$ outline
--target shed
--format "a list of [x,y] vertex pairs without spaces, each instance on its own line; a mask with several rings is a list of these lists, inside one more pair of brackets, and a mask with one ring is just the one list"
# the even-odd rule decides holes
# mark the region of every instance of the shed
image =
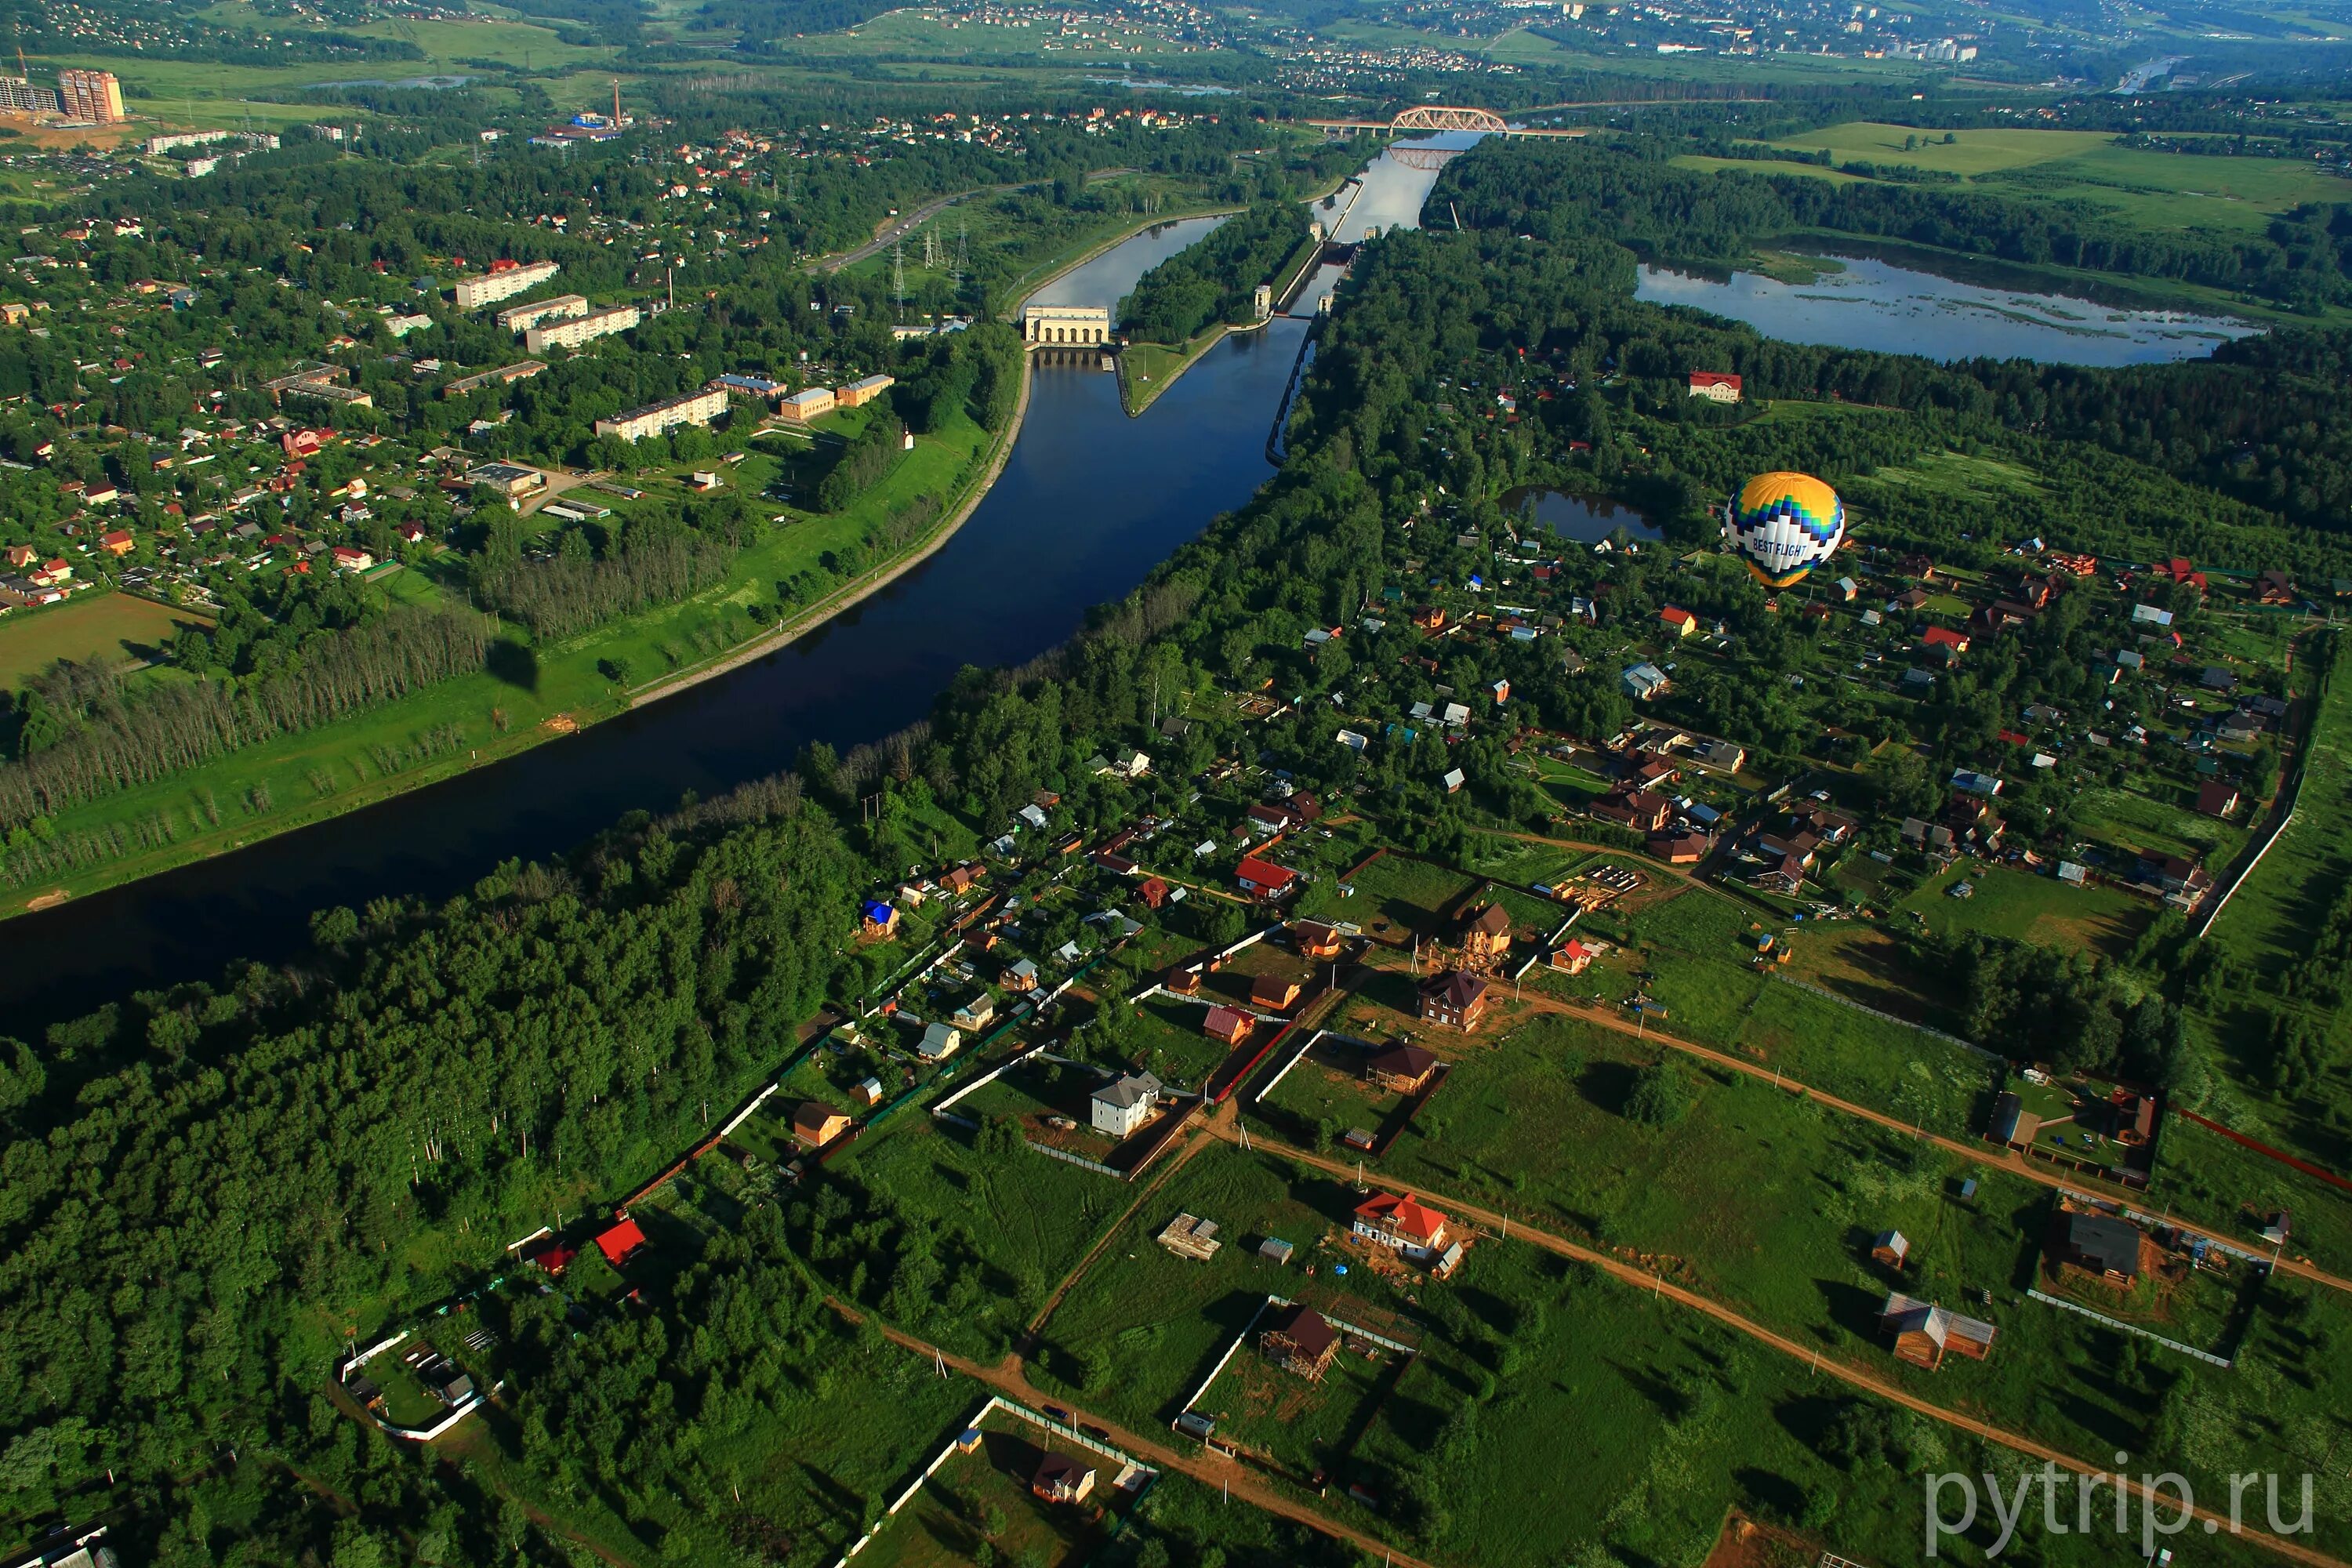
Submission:
[[1261,1242],[1258,1251],[1259,1256],[1282,1266],[1287,1266],[1292,1259],[1294,1248],[1292,1244],[1285,1240],[1269,1237]]
[[1890,1229],[1879,1234],[1874,1241],[1871,1255],[1874,1260],[1899,1269],[1905,1266],[1910,1246],[1907,1238],[1896,1230]]

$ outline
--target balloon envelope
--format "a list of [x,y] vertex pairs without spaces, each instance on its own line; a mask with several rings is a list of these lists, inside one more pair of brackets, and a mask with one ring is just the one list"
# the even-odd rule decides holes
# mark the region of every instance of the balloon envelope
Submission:
[[1842,501],[1832,489],[1813,476],[1780,470],[1750,478],[1727,507],[1724,531],[1759,580],[1773,587],[1788,587],[1830,557],[1844,540],[1845,516]]

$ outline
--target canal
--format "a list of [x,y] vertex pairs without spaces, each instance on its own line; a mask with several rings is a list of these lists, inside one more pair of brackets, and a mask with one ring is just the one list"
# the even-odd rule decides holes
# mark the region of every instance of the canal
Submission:
[[[1242,506],[1272,472],[1264,456],[1267,433],[1309,322],[1286,317],[1222,342],[1135,419],[1122,412],[1116,376],[1097,369],[1038,365],[1024,422],[1002,475],[972,516],[938,552],[876,595],[798,640],[728,675],[491,766],[229,854],[5,922],[9,963],[0,966],[0,1004],[20,1037],[132,988],[215,977],[232,960],[286,961],[306,947],[312,910],[401,894],[441,898],[465,889],[502,859],[557,856],[635,808],[669,809],[688,791],[708,796],[789,767],[805,744],[821,740],[845,751],[919,721],[962,666],[1017,666],[1068,638],[1091,606],[1124,595],[1219,514]],[[1038,291],[1038,302],[1114,305],[1144,272],[1214,224],[1194,218],[1140,234]],[[1436,170],[1399,165],[1384,154],[1368,165],[1346,235],[1412,222]]]

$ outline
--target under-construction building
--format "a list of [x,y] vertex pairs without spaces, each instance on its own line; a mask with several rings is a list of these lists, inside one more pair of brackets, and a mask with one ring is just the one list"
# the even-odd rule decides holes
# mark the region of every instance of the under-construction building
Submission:
[[0,113],[27,114],[37,116],[57,116],[60,110],[58,95],[54,89],[31,83],[26,76],[0,75]]
[[127,118],[120,81],[112,72],[68,68],[59,71],[58,94],[64,117],[102,125],[119,122]]

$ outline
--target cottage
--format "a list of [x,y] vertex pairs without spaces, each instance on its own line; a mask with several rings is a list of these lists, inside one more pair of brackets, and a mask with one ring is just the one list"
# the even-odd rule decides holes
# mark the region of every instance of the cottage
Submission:
[[1254,1006],[1265,1011],[1282,1011],[1296,1004],[1301,986],[1296,978],[1274,973],[1263,973],[1255,977],[1252,984],[1251,1000]]
[[1990,1324],[1948,1311],[1938,1304],[1921,1301],[1898,1292],[1890,1292],[1880,1312],[1880,1331],[1892,1335],[1896,1356],[1931,1370],[1939,1368],[1948,1352],[1956,1351],[1973,1359],[1985,1360],[1997,1330]]
[[2239,791],[2234,785],[2216,780],[2209,780],[2200,784],[2197,807],[2200,814],[2217,818],[2226,818],[2235,813],[2240,802]]
[[933,1021],[926,1025],[918,1047],[919,1058],[928,1064],[941,1061],[953,1055],[961,1047],[961,1033],[958,1028],[949,1024]]
[[893,905],[877,900],[867,900],[863,903],[861,912],[861,934],[868,939],[887,940],[896,936],[900,915]]
[[1230,1047],[1239,1045],[1251,1032],[1255,1022],[1250,1015],[1232,1007],[1220,1005],[1210,1008],[1203,1023],[1204,1035]]
[[1285,1307],[1259,1336],[1261,1351],[1278,1366],[1314,1382],[1321,1380],[1339,1349],[1339,1335],[1318,1312],[1302,1303]]
[[1511,925],[1508,914],[1500,905],[1491,903],[1471,912],[1465,921],[1459,934],[1460,943],[1465,954],[1474,959],[1491,959],[1502,956],[1508,949],[1511,938]]
[[1096,1089],[1090,1098],[1090,1123],[1095,1130],[1118,1137],[1129,1136],[1150,1117],[1163,1093],[1163,1085],[1154,1075],[1145,1072],[1126,1074]]
[[1290,891],[1296,880],[1296,872],[1250,855],[1243,858],[1236,868],[1236,885],[1241,892],[1259,900],[1279,900]]
[[1637,701],[1646,702],[1663,695],[1671,689],[1671,679],[1654,664],[1644,662],[1627,668],[1621,675],[1621,687],[1626,696]]
[[1466,1031],[1475,1027],[1486,1008],[1488,986],[1484,978],[1457,969],[1431,975],[1419,986],[1419,1016],[1425,1021]]
[[995,1017],[995,1004],[992,996],[983,992],[960,1004],[951,1016],[951,1021],[957,1028],[969,1032],[976,1032],[988,1026]]
[[132,535],[126,531],[116,530],[102,534],[98,541],[99,547],[107,553],[118,557],[128,555],[135,547],[135,541]]
[[1582,973],[1596,955],[1595,951],[1572,938],[1552,952],[1548,960],[1549,966],[1557,971],[1573,975]]
[[1416,1093],[1427,1085],[1439,1065],[1433,1053],[1401,1039],[1373,1053],[1365,1063],[1364,1078],[1383,1089],[1403,1093]]
[[1341,936],[1334,927],[1321,922],[1301,921],[1291,927],[1294,941],[1301,956],[1316,961],[1336,959],[1342,950]]
[[822,1102],[809,1101],[801,1104],[794,1112],[793,1125],[794,1136],[811,1148],[822,1148],[847,1131],[851,1119],[835,1109]]
[[1401,1196],[1382,1193],[1375,1194],[1355,1209],[1350,1237],[1362,1243],[1388,1247],[1407,1260],[1430,1268],[1442,1277],[1452,1272],[1462,1254],[1463,1245],[1453,1237],[1446,1215],[1419,1202],[1412,1193]]
[[1033,1495],[1050,1504],[1073,1504],[1084,1501],[1092,1493],[1097,1479],[1096,1470],[1067,1456],[1048,1452],[1044,1456],[1033,1476],[1031,1486]]
[[1039,983],[1039,972],[1034,961],[1025,957],[1017,960],[1003,971],[1000,976],[1000,983],[1006,990],[1019,994],[1024,994],[1034,990]]
[[1660,610],[1658,618],[1667,631],[1677,639],[1687,637],[1699,628],[1697,619],[1693,613],[1675,605],[1669,605]]
[[646,1237],[635,1221],[624,1215],[617,1217],[615,1223],[594,1237],[594,1243],[608,1263],[617,1268],[646,1245]]

